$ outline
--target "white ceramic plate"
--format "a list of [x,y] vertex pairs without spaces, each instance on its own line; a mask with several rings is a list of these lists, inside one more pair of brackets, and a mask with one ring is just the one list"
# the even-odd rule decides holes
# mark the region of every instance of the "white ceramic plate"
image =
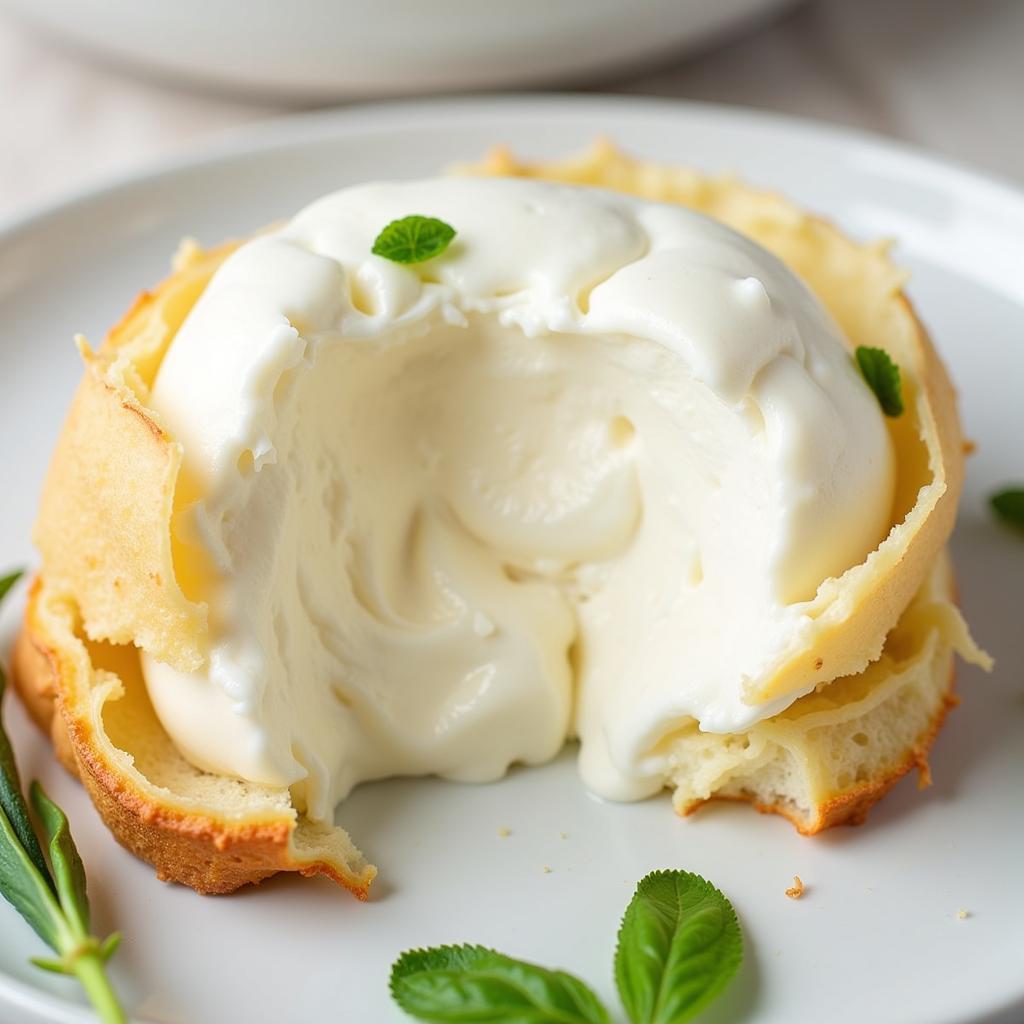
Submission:
[[131,0],[0,0],[1,6],[56,38],[142,72],[263,96],[327,100],[341,97],[412,94],[444,90],[530,86],[577,81],[596,74],[618,73],[689,52],[798,2],[794,0],[559,0],[353,0],[217,0],[212,17],[210,0],[175,0],[171,4]]
[[[367,905],[324,882],[281,877],[229,898],[204,898],[161,882],[110,839],[81,790],[53,764],[49,750],[12,701],[7,714],[26,776],[40,776],[69,811],[88,868],[98,931],[121,928],[127,938],[112,968],[117,985],[141,1019],[178,1022],[399,1021],[386,993],[389,964],[406,947],[471,940],[577,972],[614,1004],[610,964],[617,921],[638,879],[652,868],[682,867],[705,873],[733,899],[745,930],[747,954],[740,977],[706,1022],[1016,1022],[1024,1018],[1024,703],[1022,699],[1024,539],[991,521],[985,497],[997,484],[1024,477],[1024,196],[993,182],[877,140],[760,115],[653,100],[532,97],[356,109],[283,121],[232,142],[212,156],[79,198],[8,228],[0,237],[0,435],[4,487],[0,510],[0,568],[33,559],[28,534],[43,470],[79,370],[69,339],[79,329],[97,340],[143,286],[160,278],[178,238],[191,232],[207,243],[249,231],[338,186],[370,178],[425,175],[501,140],[533,156],[562,154],[604,132],[644,156],[740,173],[831,217],[857,236],[896,235],[898,257],[914,271],[910,290],[959,383],[967,431],[977,441],[954,545],[965,609],[979,639],[1000,661],[992,677],[964,668],[959,679],[963,701],[933,750],[934,787],[921,793],[905,779],[862,826],[801,839],[786,822],[737,806],[711,806],[689,820],[675,818],[666,797],[632,805],[605,804],[584,795],[569,752],[548,767],[514,772],[505,782],[480,788],[420,779],[360,787],[338,815],[382,872]],[[86,1021],[75,986],[27,966],[39,942],[5,904],[0,907],[0,1020],[12,1022]],[[784,897],[795,873],[809,886],[800,902]],[[9,639],[18,607],[10,607],[0,633]]]

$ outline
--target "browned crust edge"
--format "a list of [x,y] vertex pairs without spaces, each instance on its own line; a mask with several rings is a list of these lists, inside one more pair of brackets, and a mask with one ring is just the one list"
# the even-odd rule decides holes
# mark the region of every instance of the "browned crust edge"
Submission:
[[99,814],[118,842],[138,857],[154,866],[160,880],[182,883],[205,895],[226,894],[248,884],[255,884],[281,871],[296,871],[304,876],[325,875],[361,900],[367,900],[372,871],[361,879],[345,874],[329,861],[298,862],[292,857],[290,839],[296,824],[283,818],[263,823],[232,824],[197,813],[186,813],[160,805],[138,790],[103,754],[92,741],[93,726],[70,705],[67,678],[70,667],[61,653],[48,639],[38,615],[40,581],[36,580],[31,590],[22,629],[15,644],[11,668],[13,686],[35,722],[50,739],[62,764],[83,783]]
[[844,825],[854,826],[864,824],[872,807],[884,797],[902,777],[916,767],[919,772],[919,790],[929,787],[932,781],[928,755],[951,710],[959,705],[960,699],[954,691],[955,667],[950,669],[948,686],[939,706],[920,736],[901,761],[885,775],[848,790],[817,805],[815,818],[801,816],[793,807],[783,803],[768,804],[744,795],[713,795],[706,799],[691,802],[679,812],[681,816],[688,817],[708,803],[719,801],[746,803],[762,814],[777,814],[787,819],[802,835],[811,836],[833,827]]

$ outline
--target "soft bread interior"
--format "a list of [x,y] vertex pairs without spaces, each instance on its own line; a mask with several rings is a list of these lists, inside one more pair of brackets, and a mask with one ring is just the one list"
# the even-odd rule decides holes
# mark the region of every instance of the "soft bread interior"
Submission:
[[957,702],[952,693],[954,652],[974,663],[987,664],[987,657],[974,644],[955,605],[952,567],[944,552],[886,641],[881,657],[862,673],[840,679],[798,700],[782,713],[761,722],[745,733],[726,736],[701,733],[694,722],[664,740],[665,752],[674,769],[674,806],[685,815],[712,797],[747,800],[761,809],[785,814],[801,832],[814,833],[841,821],[855,821],[912,766],[920,768],[922,785],[928,783],[927,751],[949,708]]

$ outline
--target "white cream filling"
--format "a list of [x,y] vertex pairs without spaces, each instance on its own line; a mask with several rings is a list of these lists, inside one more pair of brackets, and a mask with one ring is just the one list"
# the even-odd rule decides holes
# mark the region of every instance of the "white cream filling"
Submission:
[[[636,799],[665,785],[665,768],[650,752],[680,722],[694,717],[706,731],[735,732],[780,710],[801,694],[753,704],[755,685],[806,621],[803,608],[820,583],[862,560],[887,532],[894,485],[893,453],[881,415],[828,316],[785,266],[750,241],[695,213],[600,192],[519,181],[449,179],[353,188],[319,200],[283,228],[245,244],[220,269],[169,347],[150,403],[185,450],[174,525],[177,565],[190,597],[210,604],[212,640],[208,667],[191,677],[143,656],[146,683],[161,721],[187,758],[212,771],[293,788],[297,802],[320,820],[360,781],[398,774],[436,774],[471,782],[499,778],[512,762],[542,763],[578,734],[585,785],[605,796]],[[442,217],[458,229],[457,239],[441,259],[405,268],[369,254],[382,225],[412,212]]]

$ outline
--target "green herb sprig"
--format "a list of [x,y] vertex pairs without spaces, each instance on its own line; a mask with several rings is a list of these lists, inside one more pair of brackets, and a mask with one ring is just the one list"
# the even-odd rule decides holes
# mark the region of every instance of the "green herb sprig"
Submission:
[[436,218],[417,215],[411,215],[388,223],[377,236],[371,250],[374,254],[395,262],[407,265],[421,263],[438,256],[446,250],[456,235],[455,229],[445,222]]
[[990,495],[990,505],[998,517],[1005,522],[1020,529],[1024,529],[1024,487],[1009,487]]
[[[123,1024],[127,1019],[104,968],[121,941],[118,932],[101,941],[90,933],[90,915],[85,873],[64,812],[50,800],[38,782],[32,782],[30,797],[45,839],[48,862],[36,833],[24,798],[11,744],[0,719],[0,891],[48,946],[57,954],[56,958],[31,958],[31,962],[44,970],[76,976],[103,1024]],[[22,574],[18,571],[0,579],[0,602]],[[5,693],[6,679],[0,667],[0,703]]]
[[904,405],[899,367],[883,349],[874,347],[858,346],[855,352],[856,362],[866,382],[874,393],[885,415],[891,417],[898,417],[904,412]]
[[[656,871],[641,880],[622,920],[615,957],[615,980],[631,1024],[681,1024],[690,1020],[720,994],[735,975],[742,959],[742,936],[734,910],[726,897],[705,879],[688,871]],[[503,1024],[609,1024],[609,1013],[589,987],[569,973],[514,959],[484,947],[465,945],[407,951],[392,966],[390,985],[393,998],[406,1013],[421,1020],[444,1024],[448,1022]]]

